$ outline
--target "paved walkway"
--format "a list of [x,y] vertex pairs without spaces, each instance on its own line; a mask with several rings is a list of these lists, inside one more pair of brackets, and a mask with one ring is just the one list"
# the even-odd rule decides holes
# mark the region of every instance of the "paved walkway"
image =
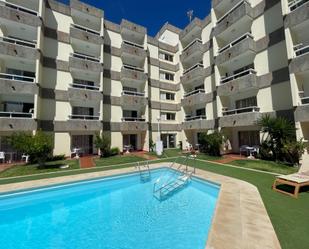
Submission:
[[93,156],[83,156],[85,157],[81,157],[79,160],[80,164],[80,168],[90,168],[95,167],[95,164],[93,160]]

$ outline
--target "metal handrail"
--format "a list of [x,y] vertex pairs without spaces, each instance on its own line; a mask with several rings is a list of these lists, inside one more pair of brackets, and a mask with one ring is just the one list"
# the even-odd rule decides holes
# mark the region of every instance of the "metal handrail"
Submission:
[[141,118],[129,117],[124,117],[123,116],[122,121],[129,122],[144,122],[147,120],[145,118]]
[[183,53],[196,43],[201,43],[202,45],[202,40],[198,38],[195,39],[190,43],[183,49]]
[[194,90],[190,92],[185,94],[184,97],[184,98],[200,93],[205,93],[205,90],[203,89],[198,89]]
[[143,46],[133,42],[125,40],[123,40],[122,44],[128,45],[129,46],[138,48],[143,49],[145,48]]
[[294,49],[295,55],[296,57],[300,56],[309,52],[309,45],[304,46],[301,42],[300,44],[298,44],[293,47]]
[[198,68],[204,68],[204,65],[200,63],[198,63],[194,65],[188,69],[184,71],[183,75],[185,75],[194,70]]
[[145,92],[137,92],[125,90],[123,90],[122,95],[126,95],[135,96],[145,97]]
[[199,116],[194,116],[185,118],[185,120],[186,122],[196,120],[203,120],[207,119],[206,115],[197,115]]
[[302,6],[304,4],[309,1],[309,0],[294,0],[288,3],[288,7],[289,7],[291,12]]
[[75,24],[71,24],[71,27],[76,29],[84,31],[88,33],[95,34],[93,35],[102,36],[99,34],[101,33],[97,31],[81,25]]
[[17,112],[0,112],[0,118],[33,118],[33,113]]
[[0,73],[0,79],[3,79],[17,81],[21,81],[30,83],[34,83],[35,82],[35,78],[33,77],[24,76],[20,75],[10,74],[4,73]]
[[32,48],[36,48],[36,44],[37,43],[28,41],[20,39],[19,39],[8,37],[2,36],[1,38],[0,36],[0,40],[7,43],[14,44],[18,45]]
[[71,57],[77,58],[83,60],[93,61],[96,62],[100,62],[100,58],[97,58],[93,56],[89,56],[79,53],[74,52],[74,53],[69,54],[71,55]]
[[218,19],[216,24],[218,25],[220,23],[232,12],[240,6],[245,3],[249,4],[250,6],[250,3],[246,0],[242,0],[244,1],[241,1],[232,8],[225,14],[219,19]]
[[98,116],[91,115],[87,115],[71,114],[73,115],[69,115],[69,119],[72,120],[92,120],[96,121],[99,120],[100,117]]
[[22,6],[11,3],[6,2],[2,0],[0,1],[0,5],[14,9],[18,10],[19,11],[27,13],[33,15],[37,16],[39,15],[38,12]]
[[251,74],[255,74],[257,73],[254,69],[250,68],[250,69],[245,70],[236,74],[226,77],[222,77],[220,81],[221,84],[223,84],[236,79],[239,78],[243,77],[243,76]]
[[301,99],[301,103],[302,105],[306,105],[309,104],[309,97],[301,97],[303,98],[299,98]]
[[260,110],[260,108],[256,106],[252,106],[248,107],[241,108],[230,110],[226,110],[226,108],[223,108],[222,115],[223,113],[223,116],[233,115],[238,114],[252,112],[259,112]]
[[125,69],[126,69],[130,70],[144,73],[144,69],[134,66],[132,66],[124,64],[123,67]]
[[100,87],[96,86],[86,85],[77,83],[74,83],[70,84],[70,87],[77,89],[84,89],[88,90],[99,91],[100,89]]
[[248,38],[248,37],[253,39],[253,37],[251,33],[249,32],[248,32],[244,34],[234,40],[222,48],[218,50],[218,54],[219,54],[232,47],[236,45],[247,38]]

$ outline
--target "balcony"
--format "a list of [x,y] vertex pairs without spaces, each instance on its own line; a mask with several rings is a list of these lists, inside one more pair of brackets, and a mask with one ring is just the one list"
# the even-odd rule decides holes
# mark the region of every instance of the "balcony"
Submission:
[[23,58],[29,60],[35,60],[39,58],[40,54],[38,50],[36,48],[36,43],[18,39],[7,37],[0,37],[0,54],[1,54],[9,56]]
[[252,22],[253,18],[253,10],[249,2],[245,0],[243,1],[242,1],[237,4],[218,20],[214,29],[214,36],[220,36],[224,33],[232,29],[236,24],[240,23],[245,24],[249,24]]
[[1,85],[0,89],[0,93],[7,94],[13,94],[17,93],[28,94],[33,95],[38,94],[38,86],[34,83],[36,78],[17,75],[12,74],[0,73],[0,85]]
[[144,108],[147,104],[148,106],[148,101],[146,97],[145,98],[145,93],[136,92],[130,91],[123,91],[122,94],[121,101],[121,105],[124,106],[136,106],[142,108]]
[[228,108],[223,108],[222,112],[222,116],[219,121],[219,126],[222,127],[230,127],[249,126],[256,125],[261,116],[260,109],[260,108],[256,106],[253,106],[249,107],[242,108],[230,110],[226,109]]
[[302,24],[304,24],[304,29],[307,25],[308,27],[309,20],[309,16],[308,12],[309,6],[309,1],[307,0],[296,0],[289,2],[289,6],[290,12],[286,17],[284,21],[285,25],[285,27],[293,27]]
[[184,99],[181,100],[182,106],[186,107],[190,107],[201,104],[202,103],[208,103],[212,101],[213,99],[213,94],[211,93],[206,94],[206,93],[204,89],[198,89],[184,95]]
[[221,85],[218,86],[217,91],[218,96],[229,96],[229,95],[241,93],[246,91],[254,89],[258,90],[258,86],[256,72],[254,69],[249,69],[233,75],[232,75],[228,77],[222,77],[220,81]]
[[143,27],[139,25],[137,25],[133,23],[123,19],[120,25],[121,33],[123,40],[125,40],[142,45],[144,44],[144,40],[147,32],[146,28]]
[[0,112],[0,131],[15,131],[13,132],[20,131],[32,131],[37,129],[37,124],[34,118],[32,113],[16,112]]
[[100,35],[100,32],[96,31],[80,25],[75,24],[71,24],[70,30],[70,34],[71,38],[83,41],[88,43],[92,43],[98,45],[102,45],[103,43],[103,39]]
[[144,69],[132,66],[126,65],[124,65],[121,70],[121,81],[125,81],[133,83],[145,83],[145,82],[147,79],[147,74],[145,74]]
[[66,121],[54,121],[54,130],[56,131],[60,131],[64,132],[66,131],[70,132],[75,131],[91,131],[96,132],[102,130],[103,126],[99,116],[89,115],[85,115],[73,114],[68,116],[68,120]]
[[256,45],[252,35],[250,33],[246,33],[237,39],[226,46],[220,49],[216,58],[215,59],[216,64],[218,65],[225,64],[229,63],[239,57],[246,57],[252,61],[253,61],[254,57],[256,53]]
[[72,53],[70,56],[69,61],[69,65],[72,69],[73,68],[89,72],[99,73],[102,72],[103,68],[102,64],[100,63],[100,59],[92,56],[88,56],[83,54],[77,53]]
[[301,92],[300,95],[300,105],[296,107],[295,114],[295,121],[298,122],[309,122],[309,97],[307,97],[303,96],[303,92]]
[[237,3],[241,1],[239,0],[212,0],[212,6],[214,9],[215,10],[221,12],[219,13],[224,13],[229,10],[232,9],[235,4],[239,4]]
[[73,83],[74,84],[70,84],[70,86],[68,89],[68,96],[70,101],[76,101],[89,102],[93,102],[97,103],[103,100],[103,96],[101,92],[99,91],[99,87],[95,86],[91,86]]
[[100,117],[99,116],[89,115],[71,114],[73,115],[69,115],[69,120],[92,120],[96,121],[99,120]]
[[289,66],[290,72],[293,73],[300,73],[304,72],[309,71],[309,45],[297,44],[299,45],[294,46],[294,53],[295,51],[294,57],[291,62]]
[[202,61],[203,57],[204,50],[202,42],[200,39],[195,39],[194,41],[190,43],[187,47],[184,48],[182,54],[180,55],[180,59],[185,66],[186,64],[186,66],[198,63],[201,61]]
[[184,74],[181,78],[181,83],[184,85],[188,85],[192,83],[193,82],[197,81],[201,81],[206,77],[205,70],[203,64],[198,63],[184,72]]
[[123,42],[121,46],[121,54],[122,60],[127,62],[127,64],[132,64],[137,63],[142,66],[143,65],[147,55],[146,50],[145,52],[144,47],[138,44],[131,42],[127,41],[123,41]]
[[0,15],[1,19],[5,19],[6,20],[2,22],[10,21],[11,22],[18,22],[18,23],[36,27],[41,25],[41,20],[39,16],[38,12],[35,11],[31,9],[18,5],[2,1],[0,1]]
[[214,120],[207,120],[206,116],[204,115],[200,115],[202,116],[197,116],[187,117],[185,120],[185,122],[183,122],[182,127],[183,130],[205,130],[214,129],[215,124]]
[[148,129],[148,124],[144,118],[130,117],[124,117],[122,118],[122,122],[120,125],[120,131],[147,131]]
[[185,46],[191,42],[195,39],[200,39],[203,25],[201,20],[197,18],[195,18],[180,34],[180,39],[183,45],[185,45]]

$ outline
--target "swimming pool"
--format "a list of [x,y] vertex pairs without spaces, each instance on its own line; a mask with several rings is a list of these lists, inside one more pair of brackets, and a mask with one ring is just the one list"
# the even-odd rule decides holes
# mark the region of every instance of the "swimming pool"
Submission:
[[151,171],[152,176],[151,181],[142,183],[138,174],[125,175],[69,184],[0,196],[0,248],[11,249],[70,249],[186,249],[204,249],[211,223],[219,191],[219,186],[203,181],[194,178],[189,185],[176,193],[169,198],[161,202],[153,197],[153,184],[165,169]]

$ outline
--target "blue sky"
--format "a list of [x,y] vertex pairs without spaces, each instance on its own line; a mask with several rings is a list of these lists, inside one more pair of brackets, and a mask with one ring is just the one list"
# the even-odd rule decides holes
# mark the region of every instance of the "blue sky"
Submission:
[[[184,28],[189,22],[186,14],[188,10],[193,10],[196,17],[203,18],[207,16],[210,10],[211,0],[154,0],[150,1],[142,0],[84,0],[82,1],[105,10],[105,18],[113,22],[120,23],[121,19],[124,18],[141,25],[145,26],[148,30],[148,34],[153,36],[158,32],[165,22],[167,22],[180,28]],[[57,0],[66,3],[70,0]]]

